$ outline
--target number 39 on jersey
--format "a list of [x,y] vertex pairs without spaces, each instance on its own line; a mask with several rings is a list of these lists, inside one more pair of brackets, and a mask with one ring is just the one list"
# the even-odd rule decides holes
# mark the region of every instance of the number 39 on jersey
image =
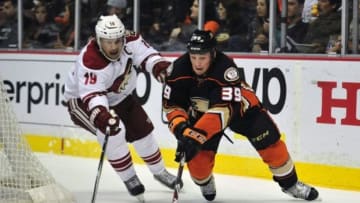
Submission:
[[222,100],[225,101],[231,101],[240,102],[241,100],[241,88],[239,87],[223,87],[222,90]]

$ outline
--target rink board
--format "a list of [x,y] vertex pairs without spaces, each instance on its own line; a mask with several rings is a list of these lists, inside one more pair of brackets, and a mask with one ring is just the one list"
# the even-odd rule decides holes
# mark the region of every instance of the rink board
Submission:
[[[360,141],[359,131],[360,121],[360,60],[355,58],[297,57],[238,56],[233,56],[243,75],[269,109],[284,136],[291,154],[297,165],[297,169],[300,177],[308,182],[331,187],[360,190],[360,159],[358,145]],[[88,157],[98,157],[100,151],[94,138],[86,132],[72,125],[63,102],[62,94],[64,82],[67,72],[73,63],[76,55],[64,54],[0,53],[0,77],[3,78],[16,114],[23,130],[35,151],[42,151]],[[270,178],[268,170],[259,158],[256,152],[242,136],[227,132],[236,143],[232,144],[224,139],[221,144],[219,150],[220,155],[217,159],[216,170],[222,173]],[[161,86],[153,79],[148,80],[148,75],[140,73],[137,93],[140,99],[144,102],[144,106],[156,127],[154,131],[156,135],[168,165],[174,167],[173,157],[175,145],[175,138],[169,133],[166,125],[162,122],[161,111]],[[172,60],[178,55],[167,55]]]

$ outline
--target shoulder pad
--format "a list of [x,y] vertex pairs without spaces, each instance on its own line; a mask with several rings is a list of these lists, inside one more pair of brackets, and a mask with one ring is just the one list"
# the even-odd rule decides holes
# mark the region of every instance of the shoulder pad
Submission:
[[131,30],[126,30],[125,34],[126,42],[134,41],[138,39],[140,35],[135,32]]
[[96,43],[94,39],[93,41],[88,44],[86,48],[85,52],[83,55],[82,61],[85,67],[92,69],[99,70],[105,68],[109,63],[109,62],[102,54],[99,50],[99,48]]

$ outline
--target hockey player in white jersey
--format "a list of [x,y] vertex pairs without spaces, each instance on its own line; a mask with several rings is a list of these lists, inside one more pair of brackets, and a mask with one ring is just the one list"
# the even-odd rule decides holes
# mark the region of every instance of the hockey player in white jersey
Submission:
[[132,143],[136,151],[146,164],[156,180],[170,188],[174,187],[176,177],[168,172],[165,168],[160,150],[152,132],[154,127],[141,105],[136,100],[132,94],[136,86],[137,76],[134,66],[142,68],[152,74],[158,81],[162,82],[169,66],[170,62],[166,60],[139,35],[128,31],[117,16],[100,16],[95,28],[96,38],[90,41],[81,51],[77,58],[74,66],[69,73],[65,86],[64,96],[68,103],[68,110],[73,122],[97,136],[98,142],[102,145],[104,141],[106,127],[110,128],[110,136],[105,154],[109,162],[124,183],[130,194],[142,200],[145,189],[135,171],[127,143]]

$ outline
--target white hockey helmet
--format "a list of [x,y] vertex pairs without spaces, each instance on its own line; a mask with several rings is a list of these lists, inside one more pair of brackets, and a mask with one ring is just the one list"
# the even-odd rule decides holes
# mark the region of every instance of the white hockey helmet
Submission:
[[116,59],[112,59],[107,56],[106,55],[103,51],[102,48],[100,41],[101,37],[103,39],[116,39],[123,38],[125,34],[125,27],[124,25],[118,17],[114,14],[115,15],[104,16],[100,16],[95,27],[96,39],[101,51],[104,55],[107,58],[112,61]]

